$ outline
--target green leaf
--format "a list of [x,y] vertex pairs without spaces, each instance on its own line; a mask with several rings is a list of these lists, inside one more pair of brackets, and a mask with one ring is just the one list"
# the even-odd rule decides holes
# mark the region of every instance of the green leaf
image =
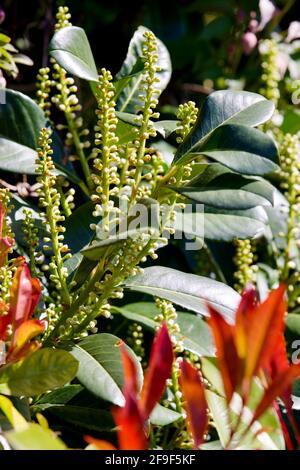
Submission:
[[62,405],[67,403],[71,400],[77,395],[84,389],[81,385],[76,384],[72,385],[67,385],[61,388],[57,389],[42,396],[35,404],[46,404],[53,405],[60,404]]
[[[49,127],[49,123],[43,112],[35,102],[27,96],[19,92],[9,89],[5,90],[7,104],[0,106],[0,169],[11,172],[29,174],[35,174],[37,154],[36,149],[38,145],[39,131],[44,127]],[[52,147],[54,151],[54,162],[56,166],[56,173],[65,175],[75,183],[79,181],[71,168],[66,168],[62,163],[62,156],[63,150],[62,145],[55,131],[51,137],[53,142]]]
[[28,174],[34,174],[36,165],[35,162],[37,156],[36,151],[18,143],[8,140],[9,139],[0,138],[0,169],[5,171],[21,173]]
[[[232,210],[220,209],[206,205],[199,204],[195,204],[192,211],[177,211],[175,220],[169,225],[176,230],[176,234],[182,232],[189,241],[193,237],[199,240],[201,246],[203,239],[207,240],[224,241],[231,241],[237,238],[243,239],[252,238],[250,239],[258,238],[262,236],[269,236],[268,218],[263,208],[259,206],[245,210]],[[192,249],[199,249],[196,246]]]
[[47,121],[43,112],[33,100],[27,96],[17,91],[6,89],[6,104],[0,107],[0,135],[5,138],[18,143],[26,147],[33,149],[37,147],[39,132],[42,127],[46,127]]
[[[143,33],[150,30],[140,25],[134,34],[130,42],[126,58],[120,70],[116,76],[116,81],[119,81],[125,77],[131,76],[133,71],[138,59],[141,59],[143,55],[142,50],[144,42]],[[136,75],[133,75],[127,86],[123,88],[118,97],[117,106],[119,110],[131,113],[136,113],[136,106],[141,106],[142,102],[139,100],[138,96],[142,94],[141,90],[139,89],[143,78],[143,72]],[[156,74],[159,81],[156,85],[162,92],[166,87],[171,77],[171,61],[168,51],[163,43],[157,38],[158,52],[158,65],[161,70]]]
[[293,335],[293,337],[295,337],[299,338],[300,334],[300,315],[298,314],[288,314],[285,320],[286,327],[289,333]]
[[57,436],[54,432],[49,429],[44,428],[35,423],[28,423],[28,427],[26,429],[19,431],[12,431],[5,433],[5,437],[8,441],[11,446],[14,450],[67,450],[66,446]]
[[90,228],[90,225],[92,222],[96,224],[100,221],[100,217],[94,217],[93,213],[95,205],[90,201],[81,205],[75,210],[72,213],[65,221],[65,228],[66,230],[64,235],[65,241],[72,251],[72,252],[76,252],[80,251],[83,247],[89,243],[95,234],[95,231]]
[[242,91],[222,90],[211,93],[206,100],[193,129],[184,141],[179,147],[175,156],[175,161],[180,162],[189,154],[198,152],[201,147],[218,127],[227,124],[235,124],[252,127],[261,124],[270,118],[274,110],[274,106],[272,102],[268,101],[260,95],[254,93]]
[[62,350],[56,350],[48,348],[44,348],[37,351],[28,356],[22,361],[2,367],[0,371],[0,392],[8,395],[23,396],[33,396],[38,395],[62,386],[66,383],[73,379],[76,373],[78,365],[77,361],[67,352]]
[[273,138],[257,129],[242,125],[233,124],[229,125],[224,125],[216,129],[212,134],[209,139],[197,148],[195,148],[195,152],[202,154],[240,173],[251,175],[262,175],[277,171],[279,162],[278,149]]
[[89,42],[85,32],[82,28],[73,26],[68,26],[61,29],[54,34],[49,46],[49,53],[58,63],[62,67],[68,72],[73,75],[88,81],[98,82],[98,74]]
[[2,46],[2,45],[10,43],[11,40],[10,37],[2,33],[0,33],[0,46]]
[[204,238],[206,239],[220,241],[231,241],[237,238],[244,239],[256,239],[266,234],[267,226],[267,219],[262,216],[266,214],[260,206],[252,209],[236,211],[219,210],[215,208],[210,208],[205,205],[204,224]]
[[[122,390],[124,380],[123,375],[123,369],[120,351],[118,346],[122,340],[113,335],[105,333],[94,335],[86,338],[78,344],[72,347],[71,354],[78,360],[79,364],[77,375],[78,380],[91,392],[95,395],[110,402],[120,406],[124,406],[124,398],[121,390]],[[143,375],[140,363],[131,349],[126,345],[127,350],[131,355],[135,361],[138,372],[138,379],[140,388],[143,380]]]
[[0,396],[0,408],[1,410],[4,414],[13,428],[14,430],[18,431],[22,430],[27,427],[27,422],[20,412],[14,407],[12,403],[8,398],[1,395]]
[[144,273],[130,278],[125,283],[125,288],[131,291],[141,292],[168,300],[185,308],[204,315],[208,315],[207,305],[210,305],[220,312],[231,324],[234,320],[234,313],[238,305],[240,298],[239,294],[231,288],[220,282],[204,277],[182,272],[169,268],[160,266],[144,268]]
[[300,129],[300,110],[296,108],[293,106],[294,107],[289,107],[285,110],[284,114],[284,118],[280,128],[283,133],[285,133],[296,134]]
[[246,178],[229,170],[221,165],[216,163],[207,166],[199,176],[190,181],[188,185],[173,189],[179,193],[192,200],[199,203],[205,204],[222,209],[248,209],[260,205],[271,205],[273,202],[273,195],[275,190],[270,183],[261,180]]
[[101,218],[93,216],[94,204],[90,201],[85,203],[80,206],[66,219],[65,226],[66,230],[65,235],[65,241],[73,253],[73,256],[64,262],[64,267],[67,268],[69,276],[73,275],[72,279],[77,282],[76,287],[77,289],[86,279],[89,274],[95,266],[95,261],[91,261],[84,257],[80,252],[81,249],[89,244],[95,236],[95,231],[90,228],[91,223],[97,224]]
[[159,121],[153,122],[153,125],[157,132],[160,133],[163,138],[168,138],[171,134],[175,132],[177,127],[178,121],[174,120],[161,120],[163,121]]
[[124,229],[115,234],[102,236],[101,228],[99,225],[99,230],[96,230],[96,239],[93,240],[91,244],[81,250],[81,253],[90,260],[96,261],[102,258],[105,253],[107,253],[123,244],[126,240],[130,238],[134,239],[142,233],[150,234],[148,236],[159,236],[160,221],[159,206],[156,200],[149,198],[145,199],[140,199],[135,205],[131,207],[128,216]]
[[141,74],[144,70],[144,65],[143,60],[139,57],[138,57],[130,72],[129,73],[118,80],[114,81],[115,93],[115,100],[116,100],[122,91],[130,82],[133,77],[136,77]]
[[153,410],[150,416],[150,422],[154,425],[161,426],[165,426],[171,424],[175,422],[179,419],[181,418],[181,414],[170,409],[168,409],[164,407],[159,404],[157,404]]
[[[180,328],[180,336],[183,340],[183,345],[185,349],[201,356],[213,356],[215,351],[211,334],[207,325],[202,318],[191,313],[177,311],[177,322]],[[154,331],[157,325],[154,319],[160,312],[154,303],[146,302],[137,302],[139,303],[128,304],[123,307],[112,306],[112,312],[121,314],[128,319],[140,323]]]

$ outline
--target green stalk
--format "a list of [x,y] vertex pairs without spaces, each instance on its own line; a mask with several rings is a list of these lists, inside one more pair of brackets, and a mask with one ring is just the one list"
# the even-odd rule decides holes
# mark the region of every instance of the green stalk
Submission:
[[87,160],[83,151],[76,127],[72,116],[70,112],[65,112],[65,115],[69,130],[72,135],[73,140],[77,153],[87,184],[87,185],[90,190],[93,189],[93,183],[91,178],[91,174],[89,166]]
[[46,208],[46,212],[47,222],[49,223],[51,240],[53,253],[53,257],[55,261],[56,265],[56,273],[59,279],[61,286],[61,290],[63,301],[66,305],[70,305],[71,301],[71,298],[68,290],[66,278],[62,273],[63,261],[59,247],[58,233],[57,231],[56,224],[52,216],[53,207],[52,204],[52,200],[48,184],[45,184],[44,189],[44,194],[45,200],[47,204]]

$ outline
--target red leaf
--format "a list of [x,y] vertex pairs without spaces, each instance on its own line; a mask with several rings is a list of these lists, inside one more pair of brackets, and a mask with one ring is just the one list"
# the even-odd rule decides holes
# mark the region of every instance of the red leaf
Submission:
[[170,377],[174,358],[172,345],[166,325],[164,323],[156,335],[153,343],[150,356],[149,366],[145,378],[143,388],[141,394],[141,404],[144,414],[145,419],[147,419],[154,407],[159,401],[164,391],[167,379]]
[[185,402],[184,406],[186,411],[189,428],[194,441],[196,450],[203,441],[204,434],[207,428],[208,423],[207,408],[207,403],[206,401],[204,387],[198,371],[190,364],[186,361],[182,361],[180,365],[180,384]]
[[124,344],[125,343],[121,343],[120,347],[123,366],[124,376],[124,391],[127,390],[136,395],[138,391],[137,372],[137,370],[136,365],[131,356],[127,350]]
[[7,328],[8,326],[11,322],[11,316],[7,314],[7,315],[0,316],[0,340],[6,341],[7,332]]
[[14,244],[14,240],[9,237],[0,238],[0,266],[3,266],[5,262],[7,254],[13,245]]
[[269,386],[266,390],[261,401],[256,409],[250,425],[251,426],[255,420],[256,420],[263,414],[276,398],[282,395],[282,393],[290,387],[298,376],[300,376],[300,364],[292,364],[289,368],[277,376]]
[[13,328],[15,329],[19,327],[21,323],[28,320],[37,304],[41,293],[41,288],[38,280],[31,278],[28,266],[23,262],[17,269],[14,276],[11,289],[10,302],[10,314],[12,315],[13,323]]
[[269,363],[281,334],[283,333],[284,317],[286,311],[285,290],[285,286],[281,285],[275,290],[270,293],[267,299],[254,310],[248,318],[247,325],[247,351],[245,377],[247,381],[258,373],[259,369],[263,368]]
[[238,356],[235,341],[235,327],[228,324],[219,313],[210,307],[209,309],[210,313],[210,317],[208,323],[212,330],[216,347],[218,363],[222,377],[226,399],[229,404],[234,392],[240,383],[242,376],[242,365],[239,357]]
[[87,443],[90,444],[94,445],[98,450],[117,450],[115,446],[109,442],[104,440],[94,438],[90,436],[87,435],[83,437]]
[[34,312],[34,311],[38,304],[40,299],[41,293],[41,286],[39,280],[36,278],[31,278],[32,288],[31,298],[30,313],[30,317]]
[[115,421],[118,427],[118,441],[120,450],[146,450],[148,447],[148,443],[145,435],[144,426],[144,418],[143,414],[139,408],[136,397],[127,390],[124,392],[125,400],[125,406],[122,408],[115,408],[112,413]]

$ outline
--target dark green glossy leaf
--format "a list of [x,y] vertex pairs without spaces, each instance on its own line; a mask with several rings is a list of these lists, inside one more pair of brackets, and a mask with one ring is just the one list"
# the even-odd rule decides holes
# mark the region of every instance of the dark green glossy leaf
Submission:
[[274,140],[270,136],[263,133],[259,130],[248,126],[235,124],[227,124],[216,129],[204,144],[195,149],[196,153],[200,153],[238,172],[251,175],[262,175],[273,172],[278,169],[279,160],[277,147]]
[[128,85],[133,77],[138,77],[144,70],[144,65],[143,60],[139,56],[129,73],[118,80],[114,81],[115,93],[115,98],[116,100],[124,88]]
[[207,166],[201,174],[187,185],[178,188],[174,188],[177,192],[194,201],[222,209],[248,209],[260,205],[271,205],[273,202],[273,194],[275,190],[270,183],[263,180],[251,179],[232,172],[228,169],[219,164],[212,164]]
[[274,110],[274,106],[272,102],[268,101],[263,97],[257,94],[243,91],[220,90],[215,92],[208,96],[192,131],[179,147],[174,160],[178,163],[184,160],[191,153],[199,152],[199,150],[217,128],[226,124],[236,124],[246,126],[256,126],[264,122],[270,118]]
[[[180,337],[183,341],[183,344],[185,349],[201,356],[213,356],[215,348],[214,347],[210,331],[206,323],[202,318],[191,313],[177,311],[177,322],[180,328]],[[154,331],[157,325],[154,319],[160,312],[154,303],[147,302],[137,302],[139,303],[128,304],[123,307],[113,307],[113,311],[121,314],[130,320],[140,323]]]
[[[123,375],[123,369],[120,351],[118,346],[122,340],[110,334],[104,333],[90,336],[72,347],[71,354],[78,360],[79,364],[77,375],[78,380],[91,392],[95,395],[101,398],[120,406],[124,405],[124,398],[121,390],[122,390],[124,380]],[[127,350],[131,355],[135,361],[138,372],[138,379],[140,388],[143,380],[143,374],[141,366],[138,360],[132,350],[126,346]]]
[[125,288],[132,291],[141,292],[168,300],[185,308],[204,315],[208,315],[207,305],[210,305],[219,311],[230,322],[234,322],[234,313],[239,302],[240,298],[239,294],[231,288],[222,283],[204,277],[178,271],[170,268],[159,266],[144,268],[144,273],[133,277],[129,279],[125,282]]
[[220,241],[231,241],[236,238],[245,239],[249,238],[252,239],[267,235],[268,231],[266,214],[261,207],[256,207],[252,209],[244,210],[236,210],[232,211],[220,210],[206,206],[205,205],[204,224],[204,238],[206,239]]
[[[141,25],[134,34],[130,42],[126,58],[120,70],[116,76],[116,81],[119,81],[125,77],[132,75],[132,71],[137,63],[137,60],[143,56],[142,50],[144,41],[143,34],[149,30]],[[119,110],[131,113],[136,113],[136,106],[141,106],[141,102],[138,97],[141,93],[140,87],[143,77],[143,73],[141,73],[132,76],[127,86],[124,87],[118,97],[117,104]],[[161,70],[161,71],[156,74],[160,81],[156,85],[161,91],[165,89],[171,77],[171,63],[169,54],[164,44],[158,39],[158,64]]]
[[[200,241],[204,239],[208,240],[223,241],[231,241],[237,238],[244,239],[261,237],[269,234],[268,219],[262,207],[256,207],[246,210],[230,210],[220,209],[201,204],[197,204],[192,208],[196,211],[178,211],[172,226],[178,233],[183,233],[188,240],[195,237]],[[195,245],[192,249],[199,249]]]
[[65,404],[67,403],[83,390],[82,386],[78,384],[73,384],[75,385],[67,385],[61,388],[57,389],[42,396],[37,402],[37,403],[41,404],[43,403],[54,404]]
[[82,28],[73,26],[68,26],[61,29],[55,33],[50,43],[49,48],[50,55],[68,72],[80,78],[90,81],[97,82],[98,78],[97,68],[95,64],[93,56],[89,42],[85,32]]
[[[14,90],[6,89],[6,104],[0,107],[0,169],[11,172],[29,174],[35,174],[36,162],[37,155],[36,150],[38,144],[39,133],[42,127],[49,127],[49,123],[43,112],[35,102],[27,96]],[[64,175],[75,183],[79,181],[78,177],[73,173],[72,168],[66,168],[62,163],[62,157],[63,151],[62,144],[57,134],[54,131],[51,138],[54,152],[53,158],[56,165],[56,173]]]

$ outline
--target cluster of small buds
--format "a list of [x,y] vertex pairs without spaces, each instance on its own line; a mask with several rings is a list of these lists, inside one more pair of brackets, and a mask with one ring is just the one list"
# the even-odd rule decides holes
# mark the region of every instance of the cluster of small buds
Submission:
[[65,229],[61,224],[65,219],[60,210],[60,194],[57,188],[57,183],[54,171],[55,167],[52,159],[51,138],[50,140],[51,130],[44,128],[40,132],[37,164],[36,171],[38,174],[37,181],[41,184],[38,189],[39,199],[39,203],[43,210],[49,233],[49,237],[44,237],[44,250],[48,252],[52,247],[53,255],[49,264],[50,274],[50,279],[54,284],[57,290],[62,296],[63,300],[66,304],[70,304],[70,297],[67,285],[66,279],[68,275],[67,269],[62,264],[70,257],[69,248],[64,242],[64,234]]
[[185,359],[189,361],[192,365],[198,369],[201,375],[203,381],[203,378],[201,372],[201,363],[200,358],[197,354],[193,353],[190,351],[185,350],[184,353],[184,355]]
[[13,270],[8,268],[7,266],[1,266],[0,269],[0,306],[2,301],[3,303],[9,302],[10,294],[10,289],[12,281],[13,275]]
[[64,178],[65,177],[58,176],[57,179],[57,188],[60,194],[60,198],[61,206],[65,216],[68,217],[70,216],[72,212],[75,207],[74,201],[75,189],[71,187],[70,189],[70,185],[69,181]]
[[[193,101],[189,101],[189,102],[179,105],[177,113],[178,124],[176,130],[177,136],[176,140],[180,145],[190,132],[196,122],[198,114],[198,109]],[[180,178],[180,183],[184,184],[188,182],[192,173],[192,170],[194,162],[190,162],[184,166],[183,170],[177,177],[177,179]],[[178,181],[175,182],[178,183]]]
[[145,356],[144,341],[144,335],[142,326],[136,323],[131,323],[128,329],[128,333],[127,344],[132,348],[136,355],[138,359],[142,364],[143,361]]
[[53,84],[52,80],[50,78],[50,67],[44,67],[39,70],[37,77],[37,88],[36,97],[37,103],[42,110],[43,110],[45,115],[49,118],[50,114],[51,103],[49,95],[50,95],[51,88]]
[[4,209],[5,216],[4,216],[3,220],[0,221],[1,225],[2,233],[0,234],[3,238],[5,236],[10,238],[11,239],[15,238],[14,237],[14,236],[11,229],[11,221],[9,217],[9,213],[13,208],[13,206],[11,202],[11,194],[9,190],[5,188],[0,188],[0,209]]
[[97,95],[98,109],[96,110],[97,120],[97,124],[95,127],[95,147],[93,150],[94,161],[93,162],[95,172],[92,175],[92,179],[96,188],[96,193],[91,197],[96,204],[94,213],[96,217],[100,215],[103,217],[103,228],[104,232],[108,232],[110,228],[110,214],[114,209],[114,204],[110,197],[118,195],[118,188],[120,184],[119,169],[121,161],[118,151],[118,138],[115,133],[117,124],[117,119],[115,109],[115,103],[114,99],[115,91],[112,81],[112,76],[110,72],[103,68],[99,76],[99,81],[97,89]]
[[[159,79],[156,74],[162,69],[157,65],[158,61],[158,54],[157,41],[153,33],[147,30],[143,35],[144,39],[143,50],[142,48],[145,72],[140,87],[141,94],[139,95],[139,99],[143,104],[136,109],[143,113],[137,117],[142,128],[142,125],[146,114],[147,118],[147,128],[149,123],[148,118],[156,119],[159,118],[159,112],[152,111],[157,107],[159,96],[161,92],[159,88],[155,87],[155,83],[159,83]],[[150,135],[155,136],[156,132],[152,127],[148,130],[148,135],[144,137],[148,139]]]
[[236,280],[234,287],[238,292],[242,292],[245,287],[248,283],[255,283],[257,267],[254,263],[255,259],[255,256],[253,252],[253,246],[250,240],[246,239],[244,240],[238,239],[234,242],[236,249],[236,253],[234,258],[234,262],[237,268],[236,272],[234,273],[234,277]]
[[291,308],[300,304],[300,291],[298,296],[296,284],[299,284],[300,278],[296,264],[293,258],[293,254],[295,251],[295,247],[300,248],[300,141],[297,135],[287,134],[283,136],[280,146],[280,162],[281,170],[280,175],[282,179],[281,186],[289,203],[289,210],[287,228],[287,234],[281,234],[286,238],[285,263],[282,276],[284,281],[288,281],[289,299]]
[[72,77],[68,77],[66,72],[53,58],[49,60],[53,65],[53,83],[57,91],[52,98],[52,102],[57,106],[59,110],[69,115],[74,119],[76,118],[76,113],[82,109],[76,94],[78,90],[74,80]]
[[[14,241],[13,234],[11,230],[10,220],[8,216],[9,213],[12,208],[11,201],[11,195],[8,189],[4,188],[0,188],[0,207],[1,211],[0,220],[0,237],[7,237],[11,242],[11,246],[8,252],[13,252]],[[0,300],[4,302],[9,302],[10,288],[13,275],[13,269],[6,264],[8,263],[4,263],[0,268]]]
[[159,151],[155,149],[150,148],[145,150],[146,152],[143,158],[144,164],[141,179],[141,184],[138,189],[137,198],[144,198],[151,195],[152,191],[156,186],[158,180],[162,177],[165,172],[162,155]]
[[88,315],[92,310],[92,306],[83,306],[78,309],[75,315],[67,319],[64,324],[59,326],[59,339],[63,341],[72,339],[73,340],[79,340],[83,339],[88,336],[89,332],[95,334],[98,330],[96,324],[97,324],[96,320],[92,320],[83,328],[80,326],[85,322]]
[[40,271],[38,264],[42,264],[44,260],[44,255],[39,249],[39,230],[35,223],[31,209],[23,209],[24,218],[22,224],[22,231],[27,248],[28,252],[30,266],[30,270],[33,277],[36,277]]
[[198,109],[193,101],[189,101],[189,102],[179,105],[177,113],[177,119],[179,120],[176,131],[177,136],[176,140],[178,144],[182,143],[186,136],[189,134],[197,119]]
[[62,313],[63,309],[62,305],[59,301],[59,298],[55,298],[55,304],[54,302],[50,302],[44,312],[43,317],[47,322],[47,329],[45,333],[44,339],[47,339],[47,337],[53,330]]
[[259,50],[261,55],[262,61],[261,65],[262,69],[262,73],[261,78],[262,82],[262,86],[259,91],[262,95],[266,97],[267,99],[272,100],[276,107],[277,107],[280,96],[279,85],[281,78],[279,69],[278,64],[278,52],[279,54],[278,46],[275,40],[271,39],[265,39],[260,43]]
[[63,28],[68,26],[72,26],[72,25],[71,21],[70,23],[71,15],[69,12],[69,8],[66,6],[59,6],[58,11],[56,15],[56,18],[55,31],[57,31]]
[[140,185],[145,162],[143,158],[150,159],[145,153],[145,145],[147,140],[151,137],[155,137],[157,133],[151,120],[159,118],[159,113],[154,111],[157,106],[161,90],[154,85],[160,82],[157,74],[160,70],[158,64],[158,57],[157,40],[152,32],[147,31],[143,34],[144,40],[142,52],[145,71],[139,89],[140,93],[138,97],[141,104],[137,106],[137,116],[134,118],[138,126],[138,130],[136,138],[133,143],[136,148],[137,153],[136,158],[136,166],[134,174],[134,182],[132,186],[132,191],[131,198],[133,202],[139,195],[138,190]]
[[175,352],[179,353],[183,352],[184,348],[183,344],[183,340],[180,334],[180,330],[179,326],[177,322],[177,314],[176,310],[171,302],[157,298],[155,301],[157,308],[162,312],[156,316],[154,320],[157,324],[157,328],[159,328],[162,322],[165,321],[172,341]]

